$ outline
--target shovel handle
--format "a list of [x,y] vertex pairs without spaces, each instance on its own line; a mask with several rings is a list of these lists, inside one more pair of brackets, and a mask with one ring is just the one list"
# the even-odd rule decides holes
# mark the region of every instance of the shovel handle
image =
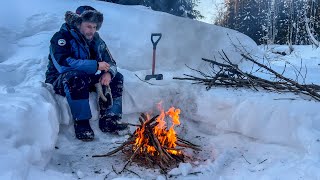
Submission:
[[[162,36],[162,34],[160,33],[152,33],[151,36],[151,41],[153,45],[153,49],[156,49],[157,44],[160,40]],[[159,38],[155,41],[154,40],[154,39],[152,38],[157,37]]]

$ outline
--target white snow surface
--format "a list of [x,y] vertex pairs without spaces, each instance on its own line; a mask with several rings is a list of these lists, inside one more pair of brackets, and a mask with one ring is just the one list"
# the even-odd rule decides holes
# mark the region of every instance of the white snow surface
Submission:
[[[141,6],[124,6],[99,1],[83,0],[74,1],[56,0],[30,0],[26,1],[12,0],[0,2],[0,168],[0,179],[115,179],[119,180],[130,179],[265,179],[320,179],[320,118],[319,103],[306,96],[289,93],[277,93],[262,91],[257,92],[249,89],[237,89],[214,87],[207,92],[204,86],[185,81],[175,80],[171,77],[183,77],[183,74],[196,74],[184,65],[210,73],[210,66],[200,58],[219,59],[219,53],[222,49],[233,62],[238,64],[241,69],[251,70],[251,64],[242,60],[238,48],[245,49],[261,62],[268,57],[272,66],[281,73],[287,62],[306,73],[306,78],[298,77],[299,82],[320,84],[319,71],[320,51],[310,46],[294,46],[294,51],[289,55],[284,56],[272,53],[272,49],[287,49],[281,46],[271,47],[259,47],[247,36],[232,30],[151,10]],[[198,152],[187,150],[186,154],[193,157],[192,161],[186,162],[171,170],[166,177],[157,169],[149,169],[133,163],[121,174],[117,174],[128,160],[121,153],[105,158],[92,158],[91,155],[107,153],[129,137],[102,133],[97,126],[98,118],[95,93],[90,93],[90,100],[93,117],[90,122],[96,134],[95,140],[91,142],[81,142],[74,137],[72,117],[65,98],[54,94],[50,86],[44,83],[50,37],[60,28],[64,20],[64,13],[68,10],[74,10],[81,5],[90,5],[104,13],[105,20],[99,33],[106,42],[118,65],[119,71],[125,76],[123,102],[124,122],[137,123],[140,112],[152,112],[161,100],[165,110],[172,106],[181,109],[180,126],[176,128],[179,136],[201,146],[202,151]],[[151,72],[152,45],[150,39],[150,33],[162,33],[162,38],[157,46],[156,65],[156,73],[161,73],[164,77],[162,81],[150,80],[151,85],[140,80]],[[287,67],[285,76],[297,79],[292,66]],[[134,126],[129,131],[134,132]]]

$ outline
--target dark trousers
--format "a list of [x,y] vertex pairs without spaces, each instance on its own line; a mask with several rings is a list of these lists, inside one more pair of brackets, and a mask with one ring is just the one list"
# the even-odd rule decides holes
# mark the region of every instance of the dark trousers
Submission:
[[[58,79],[52,84],[56,93],[66,97],[71,110],[72,115],[74,120],[86,120],[91,118],[92,116],[89,103],[89,92],[95,91],[95,85],[99,80],[102,75],[89,75],[82,71],[70,71],[59,75]],[[123,75],[119,71],[112,80],[110,84],[111,91],[113,98],[113,106],[107,109],[101,107],[100,116],[113,116],[122,117],[122,103],[123,81]]]

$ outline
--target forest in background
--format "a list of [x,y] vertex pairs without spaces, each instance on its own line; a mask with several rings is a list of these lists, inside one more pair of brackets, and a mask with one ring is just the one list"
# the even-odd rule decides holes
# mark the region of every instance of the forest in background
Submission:
[[218,9],[220,16],[217,16],[213,23],[221,26],[230,28],[246,34],[259,44],[277,44],[300,45],[314,44],[317,45],[316,39],[318,39],[320,32],[320,23],[319,19],[320,11],[320,5],[319,7],[320,0],[225,0],[224,5]]
[[[217,4],[218,2],[212,4],[212,7],[217,15],[212,23],[221,26],[236,30],[249,36],[258,44],[286,44],[291,46],[294,45],[306,45],[313,44],[318,47],[320,43],[318,40],[320,37],[320,5],[320,0],[224,0],[224,2]],[[201,12],[195,9],[200,0],[178,0],[174,1],[170,0],[101,0],[126,5],[143,5],[157,11],[166,12],[178,16],[194,19],[199,19],[203,18]]]

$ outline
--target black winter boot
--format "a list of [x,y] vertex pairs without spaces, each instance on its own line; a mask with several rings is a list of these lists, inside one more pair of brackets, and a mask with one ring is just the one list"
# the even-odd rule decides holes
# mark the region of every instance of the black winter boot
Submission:
[[73,122],[75,123],[74,124],[75,134],[78,139],[84,141],[92,141],[94,138],[94,133],[90,125],[89,120],[77,120]]
[[122,131],[128,129],[128,126],[125,124],[123,124],[119,123],[119,118],[115,116],[107,117],[108,116],[103,116],[103,117],[99,119],[99,128],[100,128],[102,132],[107,133],[107,132],[112,133],[119,133],[117,132]]

